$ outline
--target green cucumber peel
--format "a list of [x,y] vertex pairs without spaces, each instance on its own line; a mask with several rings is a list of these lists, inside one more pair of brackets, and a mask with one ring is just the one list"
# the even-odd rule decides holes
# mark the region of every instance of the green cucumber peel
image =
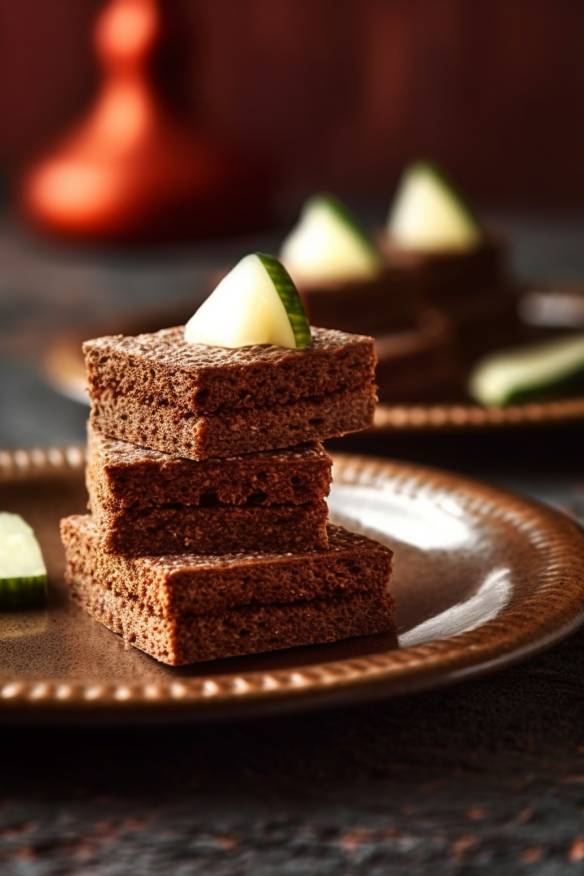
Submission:
[[257,252],[255,254],[266,271],[285,309],[294,337],[297,349],[308,348],[312,343],[312,337],[309,322],[297,288],[285,267],[274,255]]
[[36,576],[29,576],[10,579],[0,579],[0,609],[16,609],[43,606],[46,602],[47,574],[40,574]]

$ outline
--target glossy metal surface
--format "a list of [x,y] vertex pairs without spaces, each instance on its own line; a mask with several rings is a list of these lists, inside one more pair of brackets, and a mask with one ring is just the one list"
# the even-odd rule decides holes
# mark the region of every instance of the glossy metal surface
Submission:
[[316,707],[428,689],[506,665],[538,651],[570,632],[584,619],[584,537],[570,520],[545,508],[464,479],[428,469],[354,456],[335,458],[335,484],[329,501],[334,519],[393,546],[396,556],[393,590],[398,608],[399,650],[384,636],[170,670],[131,648],[68,602],[62,578],[63,556],[57,529],[60,516],[84,510],[83,453],[78,447],[67,450],[0,452],[0,506],[23,514],[36,529],[47,559],[51,578],[51,602],[46,612],[0,616],[0,712],[19,720],[196,720]]

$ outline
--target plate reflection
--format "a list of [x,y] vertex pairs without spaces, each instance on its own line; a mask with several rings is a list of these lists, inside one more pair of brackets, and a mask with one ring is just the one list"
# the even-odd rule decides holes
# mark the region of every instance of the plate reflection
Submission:
[[443,507],[434,494],[426,499],[420,492],[414,497],[395,493],[393,488],[374,490],[369,486],[355,486],[335,484],[328,499],[331,512],[347,521],[353,521],[368,530],[423,550],[441,550],[471,548],[476,538],[476,532],[457,511],[461,511],[450,495],[447,507]]
[[452,606],[401,635],[399,639],[399,647],[408,647],[443,638],[447,638],[476,628],[495,618],[509,603],[513,589],[510,568],[502,567],[493,570],[488,574],[476,592],[469,598]]

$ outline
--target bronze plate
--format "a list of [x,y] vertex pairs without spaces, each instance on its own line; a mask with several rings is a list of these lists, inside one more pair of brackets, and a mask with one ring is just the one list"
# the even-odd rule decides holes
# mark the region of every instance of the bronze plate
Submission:
[[584,539],[580,529],[564,516],[539,505],[453,475],[415,466],[356,456],[335,457],[335,485],[329,501],[334,518],[391,545],[396,550],[395,591],[400,648],[396,650],[385,636],[175,669],[164,667],[135,649],[126,649],[122,641],[69,603],[62,577],[63,557],[57,529],[60,516],[84,510],[83,450],[76,448],[0,452],[0,508],[22,513],[38,534],[50,570],[50,603],[47,611],[0,615],[0,709],[4,720],[100,721],[197,720],[319,707],[424,690],[494,670],[534,654],[571,632],[584,620]]

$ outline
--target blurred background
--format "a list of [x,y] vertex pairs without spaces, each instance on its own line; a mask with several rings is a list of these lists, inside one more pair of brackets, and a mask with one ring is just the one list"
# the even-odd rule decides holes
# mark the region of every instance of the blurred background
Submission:
[[[584,6],[569,0],[352,0],[168,0],[160,6],[180,26],[166,75],[174,80],[174,96],[182,101],[188,118],[274,165],[280,192],[297,199],[317,187],[331,187],[343,194],[387,198],[405,161],[422,152],[444,163],[472,198],[493,207],[580,209],[584,191],[582,171],[584,68],[580,62]],[[31,0],[0,0],[0,166],[7,182],[26,159],[62,133],[64,127],[86,109],[96,89],[99,75],[92,48],[92,29],[102,4],[97,0],[59,0],[58,4]]]
[[277,250],[304,197],[326,188],[347,199],[372,229],[383,223],[400,171],[420,154],[441,163],[477,207],[507,236],[514,274],[522,283],[579,283],[584,274],[582,206],[584,202],[581,36],[584,29],[584,5],[566,0],[215,0],[18,0],[0,0],[0,406],[11,411],[0,427],[0,447],[82,439],[86,411],[50,388],[80,398],[79,341],[113,326],[128,331],[138,315],[144,328],[173,324],[193,312],[219,270],[252,249]]

